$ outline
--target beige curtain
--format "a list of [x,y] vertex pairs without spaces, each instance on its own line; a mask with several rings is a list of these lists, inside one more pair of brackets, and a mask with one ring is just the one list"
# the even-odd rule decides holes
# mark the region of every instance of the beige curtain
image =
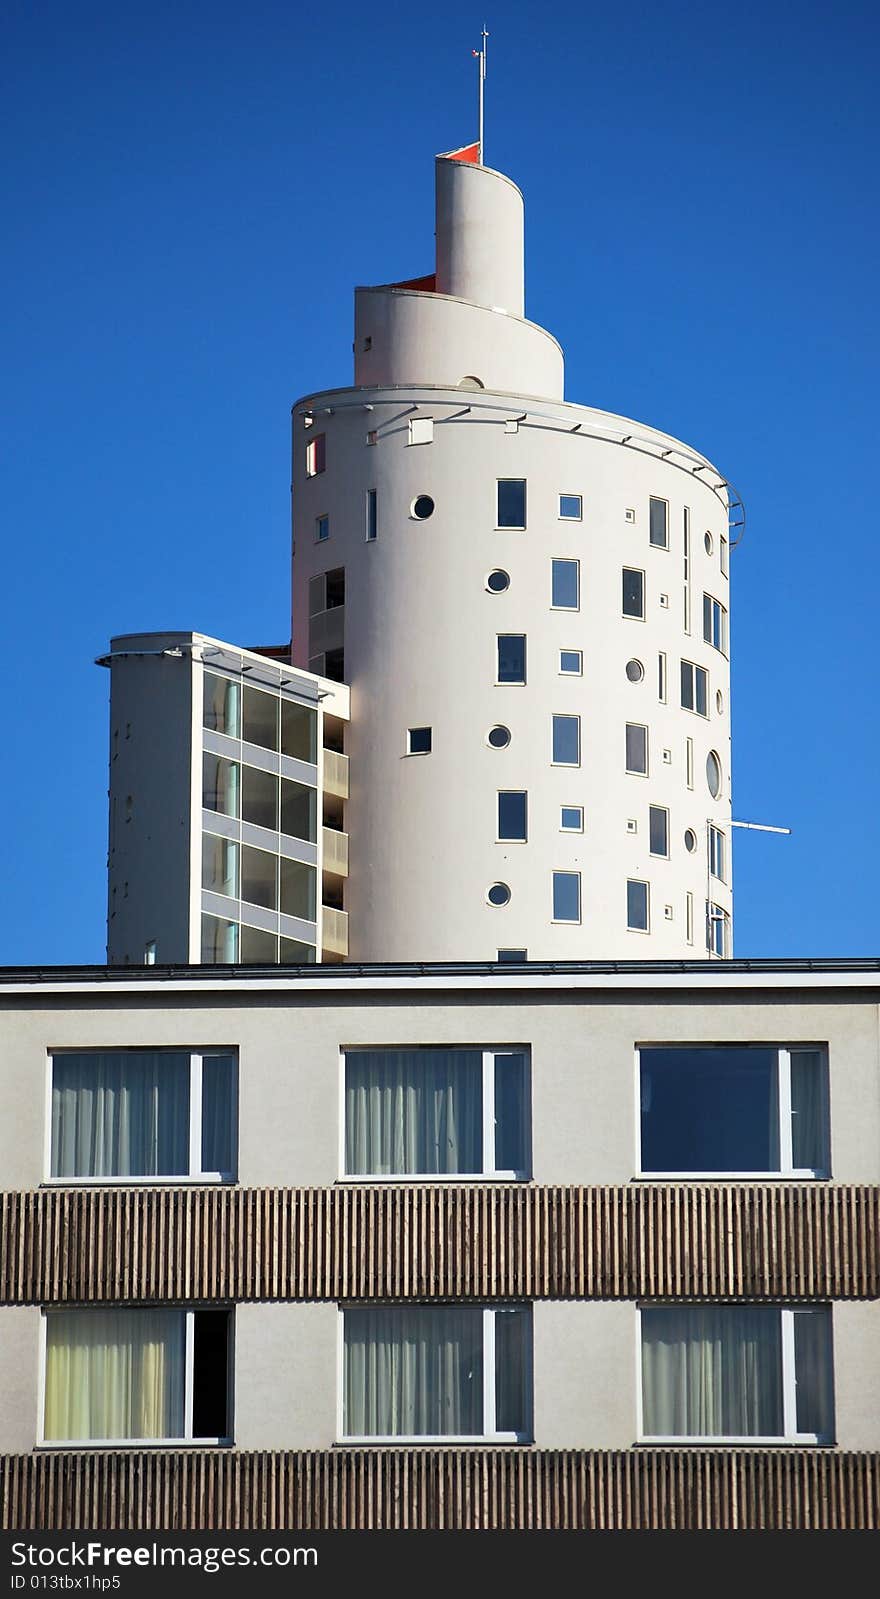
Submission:
[[480,1436],[483,1431],[482,1309],[470,1307],[468,1306],[361,1308],[345,1311],[345,1433],[350,1436]]
[[58,1054],[53,1058],[52,1114],[52,1176],[57,1177],[136,1177],[186,1174],[189,1166],[189,1054],[143,1051]]
[[346,1055],[346,1172],[350,1175],[482,1173],[482,1052],[475,1050],[427,1048],[411,1050],[351,1051]]
[[116,1310],[74,1310],[47,1314],[47,1338],[44,1435],[47,1440],[114,1440],[182,1437],[184,1432],[185,1346],[185,1313],[177,1310],[120,1309]]
[[781,1329],[778,1307],[717,1305],[655,1308],[641,1312],[644,1431],[647,1436],[672,1437],[713,1437],[779,1436],[783,1431]]

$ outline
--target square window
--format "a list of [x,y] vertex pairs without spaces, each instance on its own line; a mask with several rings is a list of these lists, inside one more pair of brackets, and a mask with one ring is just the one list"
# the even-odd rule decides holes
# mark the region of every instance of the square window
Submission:
[[481,1439],[525,1441],[531,1437],[531,1307],[486,1307],[469,1304],[441,1305],[365,1305],[343,1309],[344,1380],[343,1387],[343,1436],[347,1439]]
[[622,608],[624,616],[644,620],[645,610],[644,585],[644,572],[636,569],[624,568],[622,574]]
[[834,1439],[831,1307],[824,1305],[797,1306],[721,1304],[692,1304],[641,1308],[643,1438],[655,1439],[753,1440],[758,1438],[827,1443]]
[[553,871],[553,922],[579,923],[581,919],[581,876],[580,872],[562,871]]
[[641,1110],[640,1163],[642,1174],[718,1175],[824,1177],[831,1175],[827,1051],[816,1046],[726,1045],[674,1045],[639,1049]]
[[552,715],[552,764],[557,765],[580,766],[580,720],[579,716],[563,715]]
[[649,541],[652,546],[665,549],[669,548],[668,531],[668,503],[663,499],[651,497],[649,503]]
[[572,610],[579,609],[579,564],[578,560],[560,559],[552,559],[551,607]]
[[326,468],[326,435],[322,433],[311,437],[306,444],[306,475],[310,477],[324,472]]
[[234,1181],[236,1158],[236,1056],[231,1051],[124,1050],[60,1052],[51,1057],[50,1177],[67,1182],[116,1180],[134,1182],[174,1177],[211,1181]]
[[512,479],[499,479],[497,483],[497,528],[526,529],[526,480]]
[[577,806],[563,806],[560,811],[560,830],[579,833],[583,832],[583,807]]
[[329,516],[322,515],[316,518],[315,525],[315,542],[321,542],[326,541],[329,537]]
[[422,755],[432,752],[432,727],[417,727],[408,729],[407,736],[407,754],[412,755]]
[[706,670],[689,661],[681,660],[681,706],[702,716],[708,717],[708,674]]
[[[502,1176],[528,1178],[531,1164],[529,1059],[526,1050],[511,1048],[455,1048],[420,1046],[409,1048],[345,1050],[345,1176],[364,1177]],[[408,1107],[402,1119],[400,1105]]]
[[625,746],[626,772],[631,774],[648,776],[648,727],[638,724],[626,724]]
[[627,929],[648,933],[649,927],[649,886],[647,882],[636,880],[627,880]]
[[559,519],[574,520],[582,520],[582,496],[573,494],[559,494]]
[[497,837],[499,841],[527,841],[527,792],[502,791],[498,793],[497,808]]
[[669,812],[666,808],[651,805],[649,809],[649,852],[653,855],[668,858],[669,854]]
[[526,684],[526,635],[497,635],[497,683],[502,684]]
[[559,660],[559,671],[561,675],[582,675],[582,652],[573,650],[561,650]]
[[434,421],[432,417],[412,417],[409,421],[409,445],[428,444],[433,442]]
[[43,1439],[48,1442],[95,1443],[145,1441],[230,1441],[229,1399],[231,1324],[230,1310],[114,1306],[98,1309],[51,1310],[44,1313],[45,1357]]

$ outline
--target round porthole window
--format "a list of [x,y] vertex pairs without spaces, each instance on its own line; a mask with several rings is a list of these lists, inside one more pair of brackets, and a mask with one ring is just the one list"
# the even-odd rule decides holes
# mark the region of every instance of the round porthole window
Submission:
[[713,551],[713,538],[710,531],[706,531],[704,537],[704,544],[707,555],[712,555]]
[[689,828],[684,832],[684,841],[685,847],[688,853],[692,853],[696,852],[698,843],[697,836],[694,830]]
[[428,518],[433,514],[435,507],[435,502],[429,495],[419,495],[414,499],[411,509],[411,514],[415,519],[424,520]]
[[511,740],[511,734],[509,728],[500,724],[492,727],[487,734],[487,741],[490,747],[497,749],[502,749],[507,747]]
[[507,590],[510,584],[510,578],[508,573],[500,569],[495,569],[489,573],[486,579],[486,587],[488,591],[494,594],[498,594]]
[[631,682],[639,682],[643,680],[644,676],[644,667],[642,663],[636,659],[631,659],[627,664],[625,669],[627,679]]
[[490,886],[487,893],[488,902],[493,906],[500,907],[507,905],[511,897],[511,892],[509,886],[503,883],[499,882]]
[[707,782],[710,794],[716,800],[720,795],[722,783],[722,772],[720,759],[716,752],[712,751],[707,757],[706,766],[706,772]]
[[719,714],[723,714],[724,708],[724,698],[721,690],[716,690],[716,707]]

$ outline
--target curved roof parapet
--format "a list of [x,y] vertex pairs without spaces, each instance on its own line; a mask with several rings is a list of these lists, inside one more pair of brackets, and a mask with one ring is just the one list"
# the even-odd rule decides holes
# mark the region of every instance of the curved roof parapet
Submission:
[[521,191],[504,175],[462,159],[440,156],[435,160],[436,230],[436,291],[520,317],[524,315],[524,209]]

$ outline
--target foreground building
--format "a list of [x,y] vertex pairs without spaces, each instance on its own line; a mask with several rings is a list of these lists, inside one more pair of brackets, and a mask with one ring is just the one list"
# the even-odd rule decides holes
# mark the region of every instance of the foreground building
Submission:
[[880,1520],[880,1354],[878,961],[605,965],[266,969],[152,968],[2,973],[0,1002],[7,1114],[0,1125],[5,1253],[0,1274],[0,1504],[6,1526],[878,1527]]

